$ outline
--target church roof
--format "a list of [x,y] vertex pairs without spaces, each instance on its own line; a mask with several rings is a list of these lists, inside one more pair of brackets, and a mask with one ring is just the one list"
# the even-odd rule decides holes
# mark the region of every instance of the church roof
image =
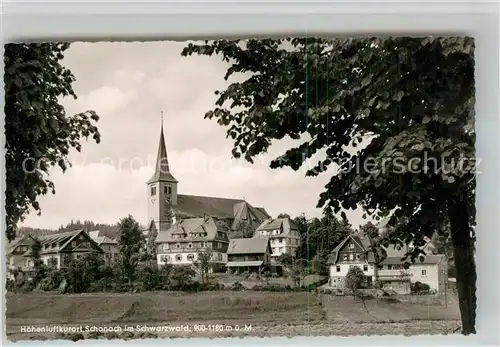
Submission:
[[238,222],[242,220],[251,220],[253,218],[261,222],[269,218],[269,216],[263,208],[256,208],[254,207],[244,200],[240,199],[200,196],[178,194],[177,199],[177,204],[172,206],[176,215],[182,218],[202,217],[206,215],[217,218],[224,219],[234,219],[234,221]]
[[159,144],[156,162],[155,171],[152,177],[148,180],[147,184],[159,181],[163,181],[177,183],[178,181],[174,178],[170,172],[168,159],[163,129],[163,124],[162,124]]

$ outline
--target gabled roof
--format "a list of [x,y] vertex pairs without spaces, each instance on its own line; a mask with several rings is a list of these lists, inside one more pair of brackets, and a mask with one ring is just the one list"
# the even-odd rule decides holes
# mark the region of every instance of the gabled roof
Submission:
[[110,238],[106,236],[97,236],[99,237],[92,238],[99,246],[103,244],[118,244],[118,242],[117,241]]
[[172,206],[175,215],[181,218],[189,218],[202,217],[206,215],[220,219],[233,219],[239,223],[242,219],[255,217],[259,223],[270,217],[266,212],[256,208],[244,200],[240,199],[200,196],[177,194],[177,204]]
[[[368,252],[368,263],[375,263],[375,258],[371,247],[375,244],[375,240],[371,239],[366,236],[358,234],[350,234],[340,243],[333,249],[330,255],[328,262],[330,264],[334,264],[338,262],[338,256],[339,252],[344,246],[347,241],[351,239],[359,245],[364,251]],[[401,259],[405,256],[409,249],[409,246],[402,246],[391,244],[387,247],[382,246],[382,247],[386,253],[386,259],[393,258]],[[423,249],[432,248],[433,246],[428,238],[426,240],[427,242]]]
[[94,230],[92,231],[88,231],[87,234],[93,239],[97,238],[98,236],[99,238],[100,231],[98,230]]
[[227,254],[261,254],[265,253],[268,248],[269,244],[269,240],[265,238],[240,238],[236,239],[231,239],[228,247]]
[[[225,231],[218,228],[213,218],[209,217],[205,218],[192,218],[180,220],[179,222],[175,223],[166,231],[158,233],[155,241],[156,243],[177,242],[202,241],[209,241],[214,240],[227,241],[228,239]],[[182,238],[175,238],[176,235],[182,236]],[[218,237],[219,235],[223,237]]]
[[[423,261],[422,260],[421,262],[419,258],[416,258],[414,263],[413,264],[417,265],[420,264],[437,264],[441,262],[445,257],[444,255],[425,255]],[[381,262],[380,265],[398,265],[403,264],[408,261],[408,262],[412,263],[409,258],[402,261],[402,257],[397,256],[399,257],[388,257]]]
[[289,218],[277,218],[275,219],[268,219],[263,222],[256,230],[253,237],[270,237],[268,236],[264,236],[260,235],[260,231],[281,230],[283,232],[275,236],[282,237],[284,236],[300,238],[300,232],[298,226]]
[[360,237],[360,235],[350,234],[332,250],[328,262],[330,264],[336,264],[338,261],[338,256],[340,251],[344,246],[348,240],[351,240],[357,244],[362,249],[366,252],[368,252],[368,262],[371,263],[375,261],[373,253],[369,251],[373,241],[366,237]]
[[[88,236],[83,229],[80,230],[70,231],[42,236],[38,237],[30,237],[33,239],[39,241],[42,247],[40,254],[55,253],[62,251],[65,247],[69,244],[79,235],[83,233]],[[91,237],[87,238],[100,250],[100,248]],[[23,255],[26,256],[31,255],[31,248]]]
[[10,254],[15,251],[15,249],[19,246],[30,246],[33,242],[33,240],[28,236],[22,236],[24,237],[19,237],[15,239],[10,243],[7,243],[8,249],[7,254]]

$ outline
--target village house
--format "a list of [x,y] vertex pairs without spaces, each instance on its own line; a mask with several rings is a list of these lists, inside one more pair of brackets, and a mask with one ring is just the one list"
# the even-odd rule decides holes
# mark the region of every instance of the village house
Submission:
[[37,239],[40,243],[41,247],[40,252],[40,257],[43,264],[60,269],[69,265],[71,259],[77,259],[91,252],[97,252],[102,254],[103,250],[96,244],[84,230],[77,230],[36,237],[28,236],[24,238],[19,242],[14,245],[11,249],[9,261],[12,263],[12,268],[20,268],[25,271],[29,271],[33,266],[33,262],[31,258],[32,250],[32,246]]
[[168,231],[172,225],[181,220],[186,219],[212,217],[216,223],[223,222],[229,230],[237,230],[244,225],[255,230],[262,222],[270,217],[263,207],[255,207],[243,199],[178,194],[178,182],[170,171],[162,123],[156,162],[155,171],[151,178],[147,181],[148,217],[147,226],[143,233],[146,237],[152,230],[160,234]]
[[[404,262],[402,259],[412,245],[402,248],[391,246],[385,249],[387,257],[377,265],[376,264],[374,255],[371,249],[372,241],[367,237],[356,235],[348,235],[332,252],[328,262],[330,266],[330,273],[329,286],[339,289],[344,288],[344,283],[345,277],[350,267],[356,266],[362,269],[367,281],[373,283],[378,280],[386,288],[402,294],[410,292],[410,283],[420,282],[429,285],[430,289],[439,292],[444,291],[447,278],[447,268],[446,257],[443,255],[434,255],[430,254],[424,256],[422,261],[416,258],[415,263],[411,263],[408,269],[404,269]],[[435,248],[428,243],[424,247],[428,253]]]
[[119,251],[119,246],[116,240],[104,235],[100,236],[100,230],[95,230],[93,231],[89,231],[88,233],[92,240],[103,250],[104,254],[104,258],[106,265],[110,266],[118,259]]
[[294,255],[301,242],[299,227],[293,223],[292,219],[288,218],[283,218],[269,219],[263,222],[256,230],[253,237],[256,238],[265,238],[269,239],[272,252],[272,258],[276,258],[283,254],[290,254]]
[[401,257],[389,257],[385,259],[379,264],[378,279],[383,283],[385,288],[393,290],[398,293],[405,294],[410,291],[410,283],[420,282],[429,285],[430,290],[438,292],[443,292],[446,288],[446,283],[448,279],[447,270],[447,261],[445,255],[434,255],[430,254],[424,256],[423,260],[417,259],[410,265],[408,269],[404,269],[404,261],[401,260]]
[[203,218],[194,218],[182,219],[171,226],[168,230],[158,233],[155,242],[157,245],[157,262],[158,266],[162,266],[167,263],[175,265],[190,265],[197,261],[199,252],[211,254],[211,271],[216,272],[223,272],[226,268],[227,257],[226,253],[228,248],[229,239],[225,230],[220,228],[211,216]]
[[227,255],[228,259],[227,264],[228,271],[232,273],[255,272],[259,272],[267,268],[271,269],[271,253],[272,255],[269,239],[265,238],[240,238],[236,239],[231,239],[227,251]]
[[20,237],[7,244],[8,248],[6,253],[7,257],[7,269],[11,271],[15,270],[26,271],[28,270],[26,262],[26,258],[24,255],[30,248],[33,243],[33,239],[28,236],[23,236],[25,237]]

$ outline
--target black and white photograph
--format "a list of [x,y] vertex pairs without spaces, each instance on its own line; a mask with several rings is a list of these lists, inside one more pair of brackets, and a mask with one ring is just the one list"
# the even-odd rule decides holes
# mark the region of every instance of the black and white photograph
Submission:
[[112,340],[321,336],[476,334],[476,176],[481,173],[481,158],[476,157],[474,38],[465,36],[300,36],[292,37],[249,37],[213,40],[108,42],[17,42],[4,45],[5,182],[5,329],[8,341],[39,340]]

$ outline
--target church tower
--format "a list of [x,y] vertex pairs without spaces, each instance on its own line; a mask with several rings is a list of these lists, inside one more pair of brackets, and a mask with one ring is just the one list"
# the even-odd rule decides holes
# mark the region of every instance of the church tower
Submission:
[[155,171],[152,177],[147,181],[148,197],[148,217],[149,223],[154,222],[157,231],[160,232],[168,230],[172,221],[173,216],[169,216],[170,211],[169,204],[174,207],[177,203],[177,185],[178,181],[174,178],[170,172],[163,129],[163,121],[162,119],[160,138],[156,162]]

